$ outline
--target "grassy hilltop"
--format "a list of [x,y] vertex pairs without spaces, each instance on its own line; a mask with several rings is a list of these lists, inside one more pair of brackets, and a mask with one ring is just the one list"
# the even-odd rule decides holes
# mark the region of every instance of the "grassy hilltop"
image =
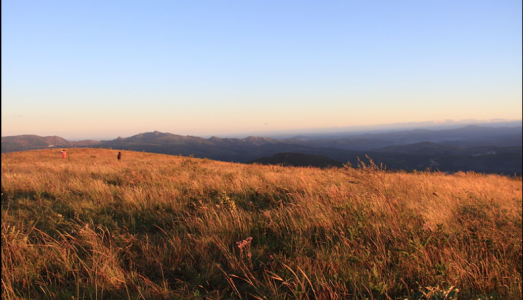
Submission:
[[121,162],[116,159],[117,150],[97,149],[68,149],[69,157],[63,160],[59,150],[53,149],[2,154],[2,299],[479,299],[522,299],[522,180],[497,175],[387,172],[369,164],[364,168],[321,169],[237,164],[186,157],[124,151]]

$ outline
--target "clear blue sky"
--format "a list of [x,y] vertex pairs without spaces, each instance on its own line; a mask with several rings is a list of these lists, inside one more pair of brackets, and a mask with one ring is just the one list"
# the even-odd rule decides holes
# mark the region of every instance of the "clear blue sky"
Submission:
[[522,4],[520,0],[358,1],[284,1],[280,0],[160,1],[99,0],[79,1],[39,1],[2,0],[2,136],[23,134],[58,135],[69,139],[126,136],[153,130],[201,136],[341,126],[353,126],[452,119],[522,119]]

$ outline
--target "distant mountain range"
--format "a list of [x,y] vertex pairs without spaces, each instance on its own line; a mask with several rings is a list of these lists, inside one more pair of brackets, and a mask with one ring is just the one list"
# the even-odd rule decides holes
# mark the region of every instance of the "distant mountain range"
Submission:
[[521,174],[522,166],[522,126],[504,127],[491,127],[470,125],[459,128],[438,130],[418,129],[383,133],[365,134],[335,138],[327,136],[297,136],[292,138],[278,139],[265,137],[229,138],[212,137],[207,139],[193,136],[184,136],[156,131],[138,134],[127,138],[120,137],[113,140],[95,141],[91,140],[79,141],[68,141],[59,137],[44,137],[33,135],[2,137],[1,144],[2,152],[20,151],[46,148],[83,147],[95,147],[108,148],[200,157],[216,160],[247,163],[251,162],[283,164],[283,165],[338,166],[348,162],[355,165],[368,154],[376,163],[385,165],[387,169],[415,170],[423,170],[428,168],[451,172],[458,171],[471,171],[492,173]]
[[9,136],[1,138],[1,153],[20,151],[40,149],[49,148],[72,147],[87,147],[99,145],[102,142],[93,140],[75,141],[69,141],[61,137],[55,136],[50,136],[44,137],[36,135],[20,135],[16,136]]

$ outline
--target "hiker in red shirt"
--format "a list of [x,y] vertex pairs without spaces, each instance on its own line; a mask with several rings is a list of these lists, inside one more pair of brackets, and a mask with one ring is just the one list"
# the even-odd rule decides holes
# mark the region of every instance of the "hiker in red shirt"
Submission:
[[62,150],[62,158],[65,159],[67,158],[67,155],[66,150]]

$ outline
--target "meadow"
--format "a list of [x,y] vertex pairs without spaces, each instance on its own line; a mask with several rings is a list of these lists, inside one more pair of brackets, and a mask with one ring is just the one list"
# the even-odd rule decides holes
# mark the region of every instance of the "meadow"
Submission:
[[364,158],[359,168],[350,167],[322,169],[238,164],[179,156],[123,151],[122,161],[116,160],[117,150],[71,148],[67,159],[62,159],[59,148],[2,154],[1,178],[2,228],[2,299],[522,299],[522,178],[472,173],[408,172],[389,172]]

